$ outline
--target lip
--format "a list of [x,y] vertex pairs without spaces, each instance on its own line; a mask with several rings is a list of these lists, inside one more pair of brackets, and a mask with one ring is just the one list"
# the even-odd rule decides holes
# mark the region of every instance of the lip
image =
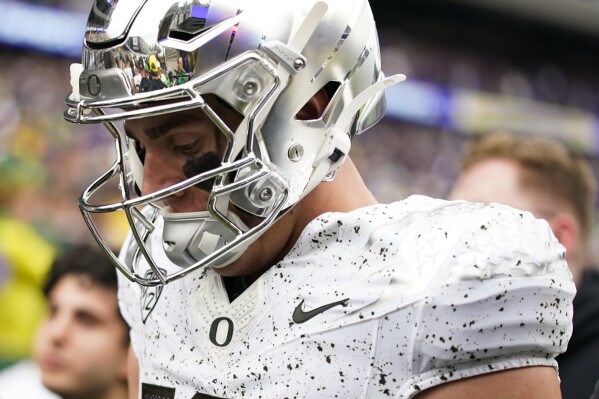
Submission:
[[40,364],[41,368],[47,371],[57,371],[66,368],[66,362],[61,356],[54,354],[48,354],[50,355],[45,355],[40,358]]

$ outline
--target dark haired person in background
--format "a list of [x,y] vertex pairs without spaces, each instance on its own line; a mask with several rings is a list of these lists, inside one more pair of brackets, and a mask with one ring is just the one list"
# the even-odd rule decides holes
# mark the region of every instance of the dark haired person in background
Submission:
[[129,342],[128,327],[120,315],[117,303],[117,282],[115,269],[105,256],[99,249],[82,246],[77,246],[68,250],[56,259],[50,271],[44,288],[49,304],[49,311],[39,330],[36,348],[36,357],[41,370],[42,382],[47,388],[65,399],[123,399],[127,397],[127,357]]

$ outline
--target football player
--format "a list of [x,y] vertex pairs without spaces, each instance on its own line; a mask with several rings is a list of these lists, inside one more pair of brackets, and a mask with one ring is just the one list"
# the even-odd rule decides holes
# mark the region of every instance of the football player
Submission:
[[[377,32],[367,0],[284,1],[278,0],[119,0],[97,0],[92,8],[85,35],[82,66],[72,66],[73,92],[67,100],[66,120],[77,123],[103,123],[115,139],[116,158],[112,167],[83,193],[79,203],[90,230],[124,276],[120,288],[120,307],[131,328],[134,361],[139,367],[131,397],[154,398],[465,398],[559,398],[559,385],[554,357],[565,349],[571,330],[571,302],[575,291],[560,247],[547,224],[507,207],[448,202],[417,196],[391,204],[377,204],[348,156],[352,138],[374,125],[385,113],[384,89],[404,79],[403,75],[387,77],[381,72]],[[156,57],[167,72],[175,69],[180,56],[189,61],[190,79],[179,86],[135,94],[123,72],[106,61],[117,53],[143,58]],[[131,233],[119,257],[111,253],[97,222],[98,216],[121,212],[131,224]],[[102,200],[112,187],[122,199],[112,202]]]

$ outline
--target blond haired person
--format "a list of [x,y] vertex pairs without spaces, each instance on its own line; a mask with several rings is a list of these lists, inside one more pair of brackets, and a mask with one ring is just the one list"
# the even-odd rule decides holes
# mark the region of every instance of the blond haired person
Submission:
[[503,203],[519,209],[529,211],[539,218],[546,219],[559,241],[566,249],[566,258],[578,291],[574,301],[573,333],[567,352],[557,357],[560,370],[562,397],[570,399],[588,399],[599,374],[594,365],[599,354],[599,273],[591,268],[587,256],[588,243],[594,219],[594,209],[596,194],[596,184],[589,161],[571,152],[559,142],[546,139],[517,136],[502,131],[486,136],[472,143],[462,158],[462,173],[449,195],[450,199],[464,199],[470,201]]

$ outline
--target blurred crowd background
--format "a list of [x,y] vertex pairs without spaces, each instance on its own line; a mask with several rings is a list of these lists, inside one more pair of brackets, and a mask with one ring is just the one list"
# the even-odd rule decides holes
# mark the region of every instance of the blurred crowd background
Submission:
[[[392,1],[370,0],[381,35],[383,67],[387,74],[405,73],[409,80],[388,91],[388,115],[379,125],[355,139],[352,154],[367,183],[382,202],[391,202],[416,193],[444,198],[460,171],[459,157],[469,140],[496,129],[507,129],[518,134],[547,136],[560,140],[589,159],[599,176],[599,73],[599,23],[599,5],[586,0],[534,0],[452,1],[416,0]],[[39,286],[56,250],[92,239],[75,203],[84,188],[110,165],[113,159],[112,140],[101,126],[72,126],[63,121],[64,99],[70,92],[69,65],[80,60],[81,39],[91,0],[34,0],[17,2],[0,0],[0,227],[0,367],[27,355],[34,328],[44,308],[42,297],[33,287]],[[125,227],[115,222],[113,244],[116,248],[125,235]]]

